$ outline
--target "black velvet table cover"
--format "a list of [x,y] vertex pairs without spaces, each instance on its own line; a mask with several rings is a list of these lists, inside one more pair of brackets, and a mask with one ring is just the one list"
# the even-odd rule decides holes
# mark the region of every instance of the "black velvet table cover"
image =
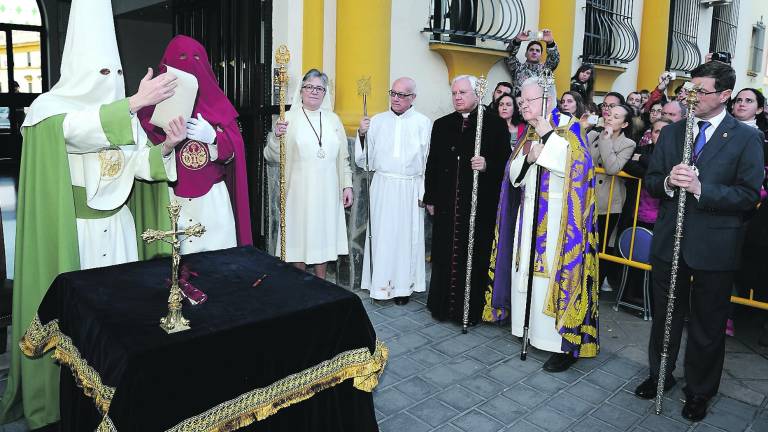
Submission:
[[[103,385],[115,389],[107,413],[97,413],[97,396],[86,397],[67,368],[62,368],[62,430],[95,430],[99,422],[107,415],[116,431],[197,430],[178,428],[182,422],[206,412],[216,414],[239,396],[299,373],[350,350],[365,348],[372,354],[378,350],[375,333],[359,298],[342,288],[314,277],[253,248],[234,248],[227,250],[194,254],[183,257],[182,262],[199,275],[190,281],[208,295],[208,302],[192,307],[185,302],[183,313],[190,322],[191,330],[168,335],[158,326],[159,318],[167,315],[169,258],[62,274],[55,280],[39,307],[38,316],[43,326],[57,319],[61,334],[69,337],[82,358],[97,373]],[[207,430],[231,430],[243,426],[250,430],[278,431],[377,431],[371,393],[354,388],[350,379],[313,386],[308,400],[284,403],[285,407],[261,421],[229,421]],[[255,288],[252,283],[265,274],[266,278]]]

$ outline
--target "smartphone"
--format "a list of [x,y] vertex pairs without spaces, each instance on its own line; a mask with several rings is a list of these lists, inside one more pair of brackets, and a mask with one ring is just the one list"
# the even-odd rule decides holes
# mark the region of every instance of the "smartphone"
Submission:
[[588,117],[587,122],[592,125],[597,125],[599,120],[599,116],[594,114],[589,116]]
[[528,33],[529,38],[533,40],[542,40],[543,38],[543,31],[538,30],[532,31],[529,30]]

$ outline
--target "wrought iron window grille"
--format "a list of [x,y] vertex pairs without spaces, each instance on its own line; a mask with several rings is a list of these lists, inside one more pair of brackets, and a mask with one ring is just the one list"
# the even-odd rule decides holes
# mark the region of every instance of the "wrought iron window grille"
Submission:
[[522,31],[525,25],[525,17],[522,0],[431,0],[429,25],[422,32],[432,33],[432,40],[475,46],[478,39],[483,42],[488,40],[508,43],[518,34]]
[[582,59],[585,62],[602,65],[620,65],[629,63],[637,57],[639,46],[638,36],[632,21],[633,0],[587,0],[585,11],[585,28]]
[[670,26],[667,61],[667,69],[682,72],[687,74],[701,63],[702,55],[697,42],[699,20],[701,5],[700,0],[672,0],[670,11]]
[[753,25],[750,47],[750,66],[748,69],[751,75],[756,76],[763,70],[763,63],[765,36],[766,25],[761,21]]
[[721,5],[713,7],[713,14],[711,34],[709,52],[727,52],[731,53],[732,57],[735,56],[735,46],[737,35],[737,30],[739,10],[739,0],[733,0],[733,3]]

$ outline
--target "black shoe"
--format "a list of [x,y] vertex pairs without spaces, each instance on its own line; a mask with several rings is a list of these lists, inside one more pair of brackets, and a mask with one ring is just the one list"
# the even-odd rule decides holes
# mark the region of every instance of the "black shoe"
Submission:
[[[642,399],[653,399],[657,397],[657,392],[658,382],[655,380],[649,377],[635,389],[635,395]],[[671,376],[665,380],[664,387],[664,391],[666,392],[675,386],[676,382],[675,378]]]
[[400,306],[405,305],[409,302],[410,298],[409,296],[404,296],[400,297],[396,297],[394,298],[394,302],[395,304]]
[[562,372],[566,370],[577,361],[577,358],[572,356],[570,353],[555,353],[544,363],[543,368],[545,371],[553,373]]
[[694,396],[692,397],[688,397],[682,410],[681,414],[684,418],[693,422],[698,422],[702,420],[706,417],[709,398],[701,396]]

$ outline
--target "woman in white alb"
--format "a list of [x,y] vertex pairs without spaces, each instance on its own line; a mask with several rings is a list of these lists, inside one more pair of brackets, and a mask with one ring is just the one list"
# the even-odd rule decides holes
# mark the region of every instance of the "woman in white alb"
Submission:
[[[332,110],[327,91],[328,79],[325,74],[315,69],[306,72],[285,122],[278,122],[269,137],[263,156],[270,162],[279,162],[279,137],[286,134],[286,246],[285,259],[303,270],[309,264],[315,264],[315,274],[321,278],[325,278],[327,262],[336,260],[339,255],[348,255],[348,244],[344,208],[353,205],[352,178],[346,134],[342,122]],[[280,241],[278,237],[276,255],[280,253]]]

